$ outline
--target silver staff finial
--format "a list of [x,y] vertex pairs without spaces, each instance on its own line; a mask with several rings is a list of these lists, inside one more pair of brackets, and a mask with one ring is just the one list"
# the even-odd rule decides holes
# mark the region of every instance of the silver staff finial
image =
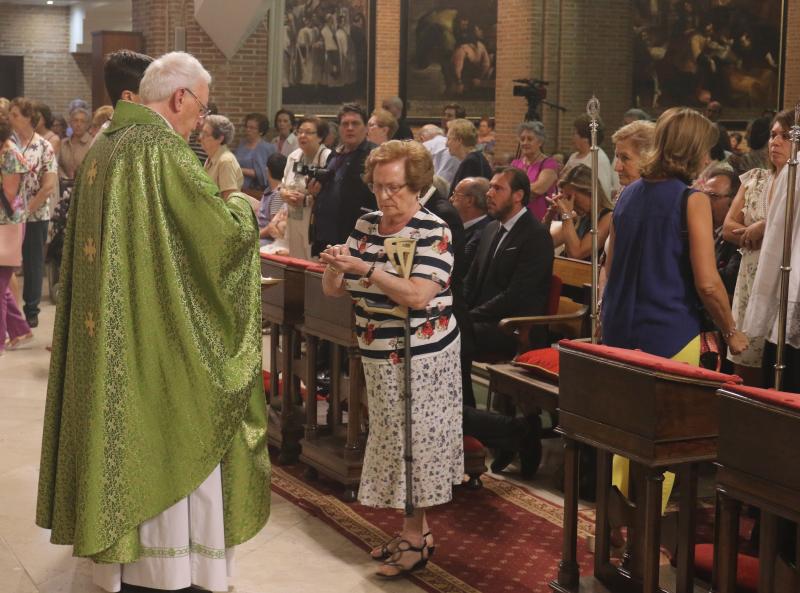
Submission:
[[586,109],[588,115],[594,120],[598,119],[600,111],[600,103],[596,96],[593,95],[591,99],[588,101]]

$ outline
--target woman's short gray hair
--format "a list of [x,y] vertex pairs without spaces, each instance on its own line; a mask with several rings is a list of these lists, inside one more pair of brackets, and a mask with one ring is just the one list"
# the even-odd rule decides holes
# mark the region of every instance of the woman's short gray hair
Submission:
[[518,136],[524,131],[530,132],[539,139],[541,143],[546,143],[546,134],[544,124],[539,121],[526,121],[519,124],[516,131]]
[[147,68],[140,84],[139,93],[144,103],[150,103],[166,100],[177,90],[182,88],[193,89],[200,83],[211,84],[211,75],[194,56],[185,52],[170,52],[153,61]]
[[69,111],[69,116],[70,120],[77,114],[83,114],[88,122],[92,119],[92,114],[88,109],[81,106],[77,106]]
[[229,145],[233,142],[235,131],[235,127],[227,117],[220,115],[210,115],[205,118],[205,122],[211,127],[212,136],[216,139],[222,138],[222,144]]

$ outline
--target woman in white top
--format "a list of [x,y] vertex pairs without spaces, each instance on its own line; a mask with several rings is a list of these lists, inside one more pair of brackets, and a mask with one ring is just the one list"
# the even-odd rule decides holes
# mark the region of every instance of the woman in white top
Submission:
[[291,256],[310,260],[311,254],[309,238],[309,226],[312,208],[312,197],[307,190],[308,181],[325,177],[324,169],[332,150],[323,145],[322,140],[328,135],[328,123],[317,117],[305,117],[300,120],[297,132],[299,148],[288,156],[280,194],[287,207],[286,238]]
[[[738,326],[742,326],[758,268],[762,241],[766,228],[767,213],[775,195],[774,189],[775,181],[787,163],[790,153],[789,130],[793,122],[793,111],[786,110],[781,112],[773,119],[768,147],[769,169],[754,168],[741,175],[742,184],[730,207],[723,226],[723,237],[726,241],[739,246],[742,256],[732,303],[732,312]],[[764,335],[748,335],[749,343],[748,349],[739,355],[728,354],[728,359],[734,363],[734,372],[743,378],[746,384],[756,386],[763,385],[761,368],[764,349]],[[764,264],[777,266],[780,262],[767,262]]]
[[294,113],[286,109],[281,109],[276,112],[274,120],[274,125],[279,134],[271,142],[277,147],[277,151],[288,157],[293,152],[299,148],[298,139],[293,131],[295,126],[296,120]]
[[[567,170],[579,164],[585,165],[591,168],[592,164],[591,153],[591,119],[586,113],[575,119],[574,123],[573,144],[576,149],[570,156],[563,170]],[[620,187],[619,180],[613,171],[608,157],[603,150],[598,149],[598,177],[606,196],[613,196]],[[602,121],[598,119],[597,144],[602,144],[604,135]]]
[[219,188],[223,199],[227,200],[231,193],[241,191],[244,180],[242,169],[233,153],[228,148],[233,140],[235,129],[229,119],[221,115],[208,115],[205,119],[198,137],[201,145],[208,156],[203,167]]

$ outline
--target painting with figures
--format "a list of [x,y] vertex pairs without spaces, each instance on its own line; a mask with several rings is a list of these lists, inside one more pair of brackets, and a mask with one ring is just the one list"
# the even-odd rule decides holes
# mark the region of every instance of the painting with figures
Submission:
[[404,16],[403,31],[405,55],[400,57],[403,62],[403,84],[409,117],[439,117],[446,103],[456,102],[464,106],[470,116],[492,114],[495,96],[495,71],[497,20],[497,0],[404,0],[403,11]]
[[634,104],[654,113],[675,105],[699,106],[714,100],[723,104],[725,118],[747,118],[778,106],[782,49],[782,0],[634,0]]
[[370,4],[375,0],[285,0],[285,6],[282,69],[282,106],[298,113],[325,115],[335,114],[343,102],[357,102],[366,107],[368,99],[369,77]]

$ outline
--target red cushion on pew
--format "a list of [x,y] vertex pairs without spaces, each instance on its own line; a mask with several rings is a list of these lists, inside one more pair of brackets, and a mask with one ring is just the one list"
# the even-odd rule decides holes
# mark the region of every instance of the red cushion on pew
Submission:
[[[271,376],[270,372],[266,370],[262,370],[262,374],[264,386],[264,390],[266,395],[270,395],[271,393],[270,380]],[[305,401],[307,394],[307,390],[305,387],[301,387],[301,398]],[[282,379],[279,379],[278,384],[278,395],[282,394],[283,383]],[[326,398],[318,393],[317,398],[318,401],[324,401]]]
[[484,446],[479,440],[474,437],[470,436],[463,436],[463,447],[465,453],[482,453],[484,450]]
[[307,271],[317,272],[319,273],[323,273],[327,265],[318,263],[313,263],[310,265],[306,267]]
[[[737,561],[737,593],[757,593],[759,576],[759,563],[758,558],[739,554]],[[714,551],[713,544],[707,543],[699,544],[695,547],[695,565],[696,573],[705,579],[710,581],[712,572]]]
[[261,258],[273,261],[280,264],[296,268],[305,269],[314,264],[314,262],[300,258],[286,256],[273,254],[266,254],[262,253]]
[[734,385],[733,384],[723,386],[729,390],[747,397],[782,407],[795,410],[800,410],[800,394],[786,392],[740,385]]
[[555,348],[542,348],[529,351],[519,355],[513,359],[513,363],[530,371],[549,382],[558,383],[559,373],[559,351]]
[[743,381],[740,377],[708,370],[640,351],[570,340],[560,340],[559,347],[565,348],[657,372],[693,379],[702,380],[711,382],[739,384]]

